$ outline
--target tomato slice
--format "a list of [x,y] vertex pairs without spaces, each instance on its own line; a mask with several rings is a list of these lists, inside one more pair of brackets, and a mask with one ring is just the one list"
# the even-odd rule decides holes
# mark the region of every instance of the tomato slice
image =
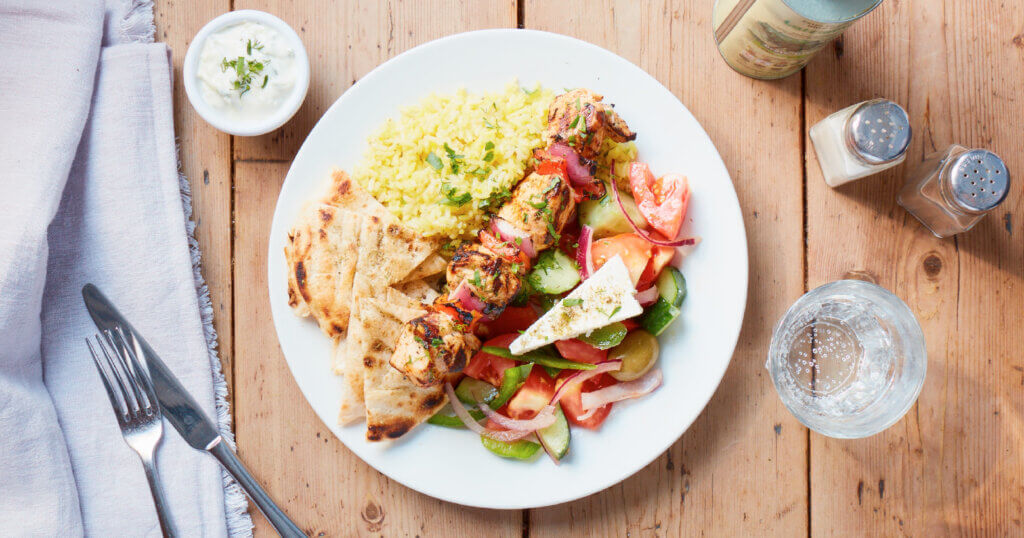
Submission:
[[621,257],[627,268],[634,285],[638,283],[651,258],[652,250],[652,244],[636,234],[632,233],[626,233],[594,241],[591,247],[591,253],[594,262],[595,270],[599,269],[605,262],[617,255]]
[[[560,399],[563,411],[571,424],[594,430],[599,429],[609,414],[613,404],[608,404],[599,408],[589,417],[585,419],[579,419],[586,413],[582,410],[581,397],[582,392],[590,392],[614,384],[616,380],[607,374],[601,374],[567,390]],[[567,377],[573,373],[568,370],[563,370],[556,380],[556,388]]]
[[629,183],[640,212],[652,227],[669,239],[676,239],[687,209],[690,192],[687,177],[677,174],[667,174],[656,180],[646,164],[635,162],[630,165]]
[[539,175],[556,175],[561,176],[564,180],[567,176],[567,165],[564,158],[557,157],[548,157],[538,163],[535,170]]
[[507,416],[514,419],[530,419],[534,417],[545,407],[549,404],[555,393],[555,381],[540,367],[534,366],[523,385],[507,403]]
[[595,364],[607,360],[608,350],[600,350],[578,339],[569,339],[555,342],[556,347],[563,358],[574,361]]
[[627,332],[631,332],[639,328],[640,324],[634,318],[630,318],[622,321],[622,323],[626,326]]
[[[641,275],[637,284],[637,289],[642,290],[647,289],[656,279],[665,266],[669,264],[676,252],[676,249],[672,247],[666,247],[658,245],[652,245],[652,256],[648,264]],[[651,234],[656,236],[659,234]]]
[[[506,358],[479,351],[471,359],[463,370],[466,375],[491,384],[497,387],[500,386],[505,370],[517,365],[516,361]],[[509,344],[518,337],[517,333],[500,335],[488,341],[483,345],[508,348]]]
[[481,323],[478,332],[483,336],[514,334],[527,329],[531,325],[539,318],[532,306],[527,305],[522,307],[508,306],[499,317],[492,321],[485,321]]

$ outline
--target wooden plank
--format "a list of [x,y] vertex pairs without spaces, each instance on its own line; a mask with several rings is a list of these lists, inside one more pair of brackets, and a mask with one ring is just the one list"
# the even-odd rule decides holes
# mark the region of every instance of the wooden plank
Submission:
[[251,8],[267,11],[280,17],[293,26],[303,40],[309,54],[313,77],[306,100],[294,118],[283,127],[265,136],[236,139],[235,158],[291,160],[312,127],[328,108],[344,91],[376,66],[395,55],[421,43],[455,33],[486,28],[516,26],[516,0],[426,0],[377,2],[350,0],[335,2],[294,2],[278,0],[239,0],[234,4],[237,9]]
[[1011,170],[1022,170],[1024,147],[1014,119],[1024,115],[1019,66],[1024,50],[1020,24],[1024,9],[1015,3],[981,4],[964,0],[947,0],[938,5],[931,2],[886,2],[811,63],[806,74],[806,106],[808,126],[838,108],[875,96],[889,97],[907,106],[915,136],[905,166],[833,191],[824,184],[812,149],[807,154],[808,276],[811,287],[854,273],[865,274],[903,298],[915,312],[925,332],[929,356],[927,380],[917,404],[903,420],[882,434],[864,440],[842,441],[811,434],[811,527],[814,534],[852,536],[965,534],[1003,536],[1021,534],[1024,463],[1019,454],[1024,406],[1024,363],[1020,348],[1024,256],[1019,238],[1022,197],[1017,187],[1001,208],[966,235],[938,240],[895,203],[896,192],[924,155],[954,142],[993,149],[1005,159]]
[[155,7],[156,40],[164,42],[171,47],[174,70],[174,108],[175,130],[180,146],[179,156],[183,173],[190,181],[192,194],[193,218],[197,225],[196,234],[202,253],[202,273],[209,287],[214,314],[214,326],[218,333],[219,353],[229,390],[228,394],[229,402],[233,396],[232,360],[233,352],[231,249],[231,175],[230,136],[216,130],[199,117],[188,101],[182,82],[182,62],[192,38],[206,22],[229,9],[229,0],[208,1],[184,8],[172,0],[157,0]]
[[[243,314],[236,318],[237,334],[247,336],[237,341],[235,417],[240,456],[281,506],[309,535],[370,535],[411,536],[416,535],[519,536],[522,518],[520,511],[490,511],[470,509],[429,498],[385,478],[344,447],[314,413],[298,389],[279,348],[270,313],[266,277],[266,252],[273,207],[288,167],[287,163],[241,162],[236,164],[236,270],[236,306]],[[262,517],[257,517],[257,535],[273,535],[272,530]]]
[[566,1],[526,0],[524,26],[576,36],[607,48],[640,65],[670,88],[697,117],[716,144],[732,176],[742,205],[749,241],[751,277],[744,329],[730,368],[716,394],[696,423],[667,453],[633,477],[601,493],[576,502],[529,512],[529,532],[536,536],[714,535],[729,536],[772,534],[794,536],[807,533],[806,431],[781,405],[763,366],[774,320],[803,292],[801,180],[800,77],[774,83],[755,81],[734,73],[720,58],[711,36],[711,2],[621,1]]

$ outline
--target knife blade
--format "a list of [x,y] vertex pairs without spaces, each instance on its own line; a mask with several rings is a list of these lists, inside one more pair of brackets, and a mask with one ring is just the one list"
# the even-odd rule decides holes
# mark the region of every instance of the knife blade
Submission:
[[119,326],[124,333],[129,344],[135,348],[139,355],[145,358],[153,385],[164,414],[189,445],[199,450],[208,450],[218,444],[222,439],[216,427],[155,352],[127,320],[96,286],[87,283],[82,290],[83,298],[87,309],[98,329],[114,331]]
[[216,427],[155,352],[127,320],[96,286],[87,283],[82,290],[83,298],[89,314],[100,331],[120,329],[137,354],[145,359],[156,395],[163,411],[163,415],[193,448],[210,452],[233,477],[281,536],[292,538],[306,537],[305,533],[279,508],[237,457],[220,435]]

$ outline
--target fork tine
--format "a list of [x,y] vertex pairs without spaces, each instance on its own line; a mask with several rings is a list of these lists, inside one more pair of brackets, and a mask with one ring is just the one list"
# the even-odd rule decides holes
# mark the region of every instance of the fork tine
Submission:
[[[97,352],[89,338],[85,338],[86,343],[107,393],[115,412],[118,416],[119,420],[125,421],[128,415],[126,407],[113,386],[108,374]],[[102,346],[99,342],[99,336],[95,335],[98,343],[102,350]]]
[[134,381],[133,385],[137,393],[140,397],[140,404],[145,401],[143,407],[147,414],[152,414],[158,407],[154,389],[146,369],[142,366],[138,358],[136,351],[132,346],[128,344],[128,339],[120,326],[117,326],[113,334],[117,339],[121,352],[121,357],[127,365],[130,374]]
[[133,416],[139,411],[140,407],[137,397],[132,388],[133,383],[125,370],[126,366],[121,360],[121,357],[112,341],[110,331],[105,329],[102,333],[103,339],[97,339],[100,343],[100,347],[106,359],[111,370],[114,374],[121,389],[124,397],[129,416]]

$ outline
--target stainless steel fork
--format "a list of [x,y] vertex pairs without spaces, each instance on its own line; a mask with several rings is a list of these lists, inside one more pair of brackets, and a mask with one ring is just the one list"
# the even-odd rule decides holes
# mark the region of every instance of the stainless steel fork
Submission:
[[114,331],[106,330],[94,336],[96,347],[90,339],[86,338],[86,342],[107,392],[112,405],[125,441],[140,457],[149,483],[162,532],[167,537],[176,536],[169,514],[155,462],[155,451],[161,439],[163,430],[161,409],[148,374],[142,367],[135,351],[129,346],[121,328]]

